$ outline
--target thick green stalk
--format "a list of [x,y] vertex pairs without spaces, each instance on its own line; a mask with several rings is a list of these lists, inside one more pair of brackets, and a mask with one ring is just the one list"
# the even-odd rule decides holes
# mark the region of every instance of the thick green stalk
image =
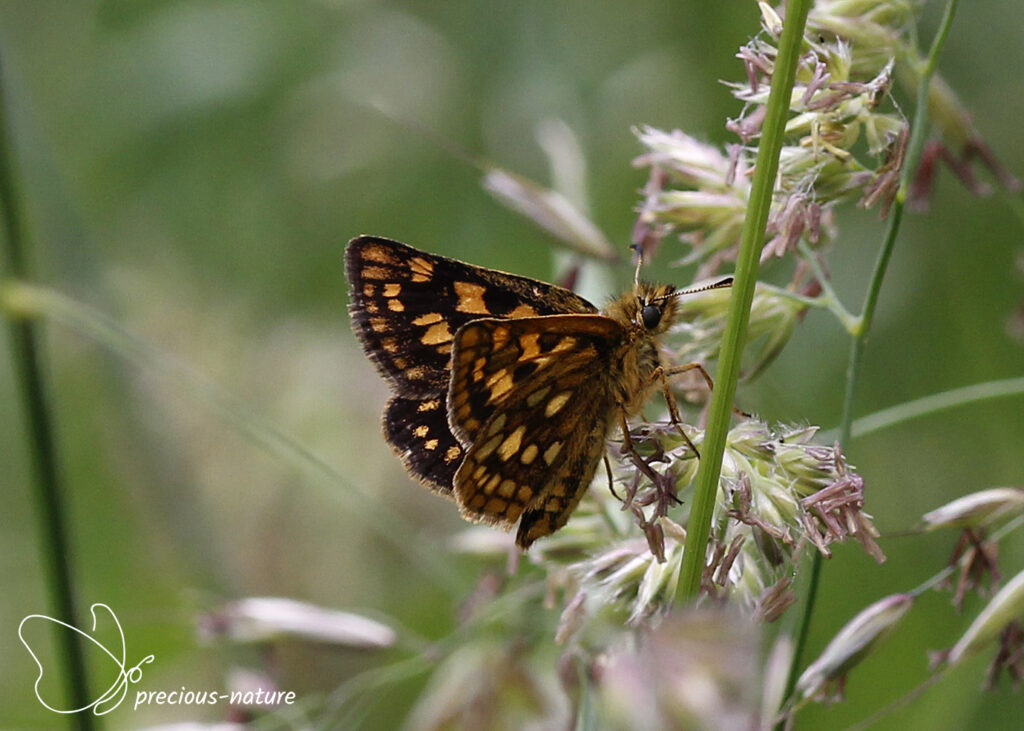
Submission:
[[678,592],[681,599],[691,600],[696,597],[700,587],[721,467],[733,406],[766,224],[770,210],[794,79],[811,0],[794,0],[788,4],[772,81],[772,85],[760,141],[747,213],[744,223],[728,314],[719,356],[715,387],[712,394],[708,423],[690,516]]
[[[53,616],[78,628],[68,532],[51,413],[40,362],[37,332],[32,321],[8,316],[7,320],[16,390],[20,398],[30,455],[33,489],[38,512],[42,553]],[[22,236],[23,230],[17,196],[13,156],[4,90],[0,87],[0,224],[3,228],[3,276],[15,278],[26,278],[28,268]],[[70,709],[84,708],[94,702],[89,693],[81,639],[76,632],[57,632],[56,642]],[[87,711],[67,716],[73,726],[82,729],[93,729],[93,715]]]
[[[951,26],[958,0],[948,0],[943,19],[934,39],[926,61],[920,73],[913,120],[898,191],[891,210],[885,237],[879,252],[867,291],[859,325],[852,340],[847,369],[843,411],[839,432],[840,444],[848,445],[852,437],[853,409],[857,382],[864,349],[873,319],[878,299],[900,226],[912,177],[915,173],[924,144],[928,121],[927,104],[931,81],[943,45]],[[813,555],[808,593],[803,609],[801,621],[794,642],[793,656],[784,697],[788,697],[795,686],[816,598],[822,562],[820,552]]]

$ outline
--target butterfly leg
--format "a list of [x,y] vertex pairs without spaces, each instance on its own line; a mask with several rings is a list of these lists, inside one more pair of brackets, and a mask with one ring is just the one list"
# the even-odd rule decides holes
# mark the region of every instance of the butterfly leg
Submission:
[[[648,478],[658,491],[660,496],[658,514],[666,514],[668,502],[680,503],[675,494],[675,485],[670,475],[660,475],[653,470],[650,465],[636,449],[631,438],[625,413],[620,410],[619,415],[620,426],[623,436],[624,448],[637,468]],[[631,508],[636,489],[635,485],[623,504],[623,509]]]
[[614,483],[612,470],[610,462],[606,454],[603,455],[603,460],[608,480],[609,490],[613,496],[621,501],[614,488]]
[[[711,377],[703,365],[698,362],[691,362],[691,363],[674,366],[667,368],[661,367],[652,374],[652,379],[657,378],[661,380],[662,386],[669,404],[670,414],[673,410],[674,398],[669,398],[668,378],[693,370],[698,371],[710,390],[714,390],[714,384]],[[751,414],[733,406],[732,411],[739,417],[748,419],[753,417]]]
[[699,458],[701,454],[682,427],[682,420],[676,399],[669,386],[669,377],[698,368],[711,388],[712,382],[704,367],[698,363],[692,363],[681,366],[675,366],[667,369],[659,366],[651,375],[652,380],[657,379],[660,383],[669,410],[670,420],[695,455]]

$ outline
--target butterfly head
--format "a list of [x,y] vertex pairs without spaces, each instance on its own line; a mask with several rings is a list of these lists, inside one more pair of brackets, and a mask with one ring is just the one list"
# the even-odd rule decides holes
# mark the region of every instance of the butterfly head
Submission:
[[671,285],[657,285],[639,281],[632,291],[611,302],[606,309],[606,314],[634,333],[634,337],[641,337],[658,335],[666,331],[675,322],[677,310],[676,288]]
[[664,333],[675,323],[678,316],[678,298],[684,295],[732,286],[732,278],[728,277],[714,283],[681,290],[672,285],[660,285],[637,281],[632,292],[609,305],[607,314],[641,335],[654,336]]
[[631,248],[636,254],[636,266],[634,274],[634,292],[615,303],[609,314],[639,329],[642,334],[655,335],[665,332],[675,322],[677,311],[677,298],[683,295],[732,286],[732,276],[711,284],[681,290],[672,285],[656,285],[644,282],[639,279],[640,271],[643,264],[643,249],[635,243]]
[[635,305],[635,312],[630,320],[649,334],[657,334],[665,331],[675,322],[677,307],[676,288],[672,285],[656,285],[643,282],[637,282],[634,293]]

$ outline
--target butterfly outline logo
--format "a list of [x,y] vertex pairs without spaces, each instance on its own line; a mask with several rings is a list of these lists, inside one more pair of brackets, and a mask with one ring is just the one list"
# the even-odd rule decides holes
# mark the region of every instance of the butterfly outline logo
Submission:
[[[105,609],[117,628],[121,642],[121,655],[119,659],[106,647],[91,635],[72,625],[57,619],[41,614],[32,614],[25,617],[18,626],[18,636],[35,663],[39,671],[34,686],[35,695],[41,704],[50,711],[61,714],[74,714],[91,709],[96,716],[106,715],[118,707],[127,695],[129,685],[138,683],[142,676],[142,665],[152,662],[156,657],[151,653],[134,666],[126,671],[126,647],[124,633],[120,623],[113,611],[107,604],[95,603],[89,608],[92,619],[92,632],[96,631],[98,623],[97,608]],[[33,619],[39,619],[51,622],[77,633],[94,644],[109,656],[118,665],[119,673],[112,685],[93,702],[80,708],[67,710],[51,707],[42,697],[38,687],[44,676],[43,665],[24,637],[23,630],[26,623]],[[108,707],[104,706],[109,703],[113,703]]]

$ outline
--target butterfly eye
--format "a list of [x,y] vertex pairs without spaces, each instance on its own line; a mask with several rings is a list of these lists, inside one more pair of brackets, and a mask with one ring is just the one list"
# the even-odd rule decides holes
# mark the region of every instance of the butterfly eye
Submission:
[[662,315],[662,309],[659,305],[653,304],[647,304],[642,307],[641,316],[644,327],[649,330],[655,328],[660,322]]

